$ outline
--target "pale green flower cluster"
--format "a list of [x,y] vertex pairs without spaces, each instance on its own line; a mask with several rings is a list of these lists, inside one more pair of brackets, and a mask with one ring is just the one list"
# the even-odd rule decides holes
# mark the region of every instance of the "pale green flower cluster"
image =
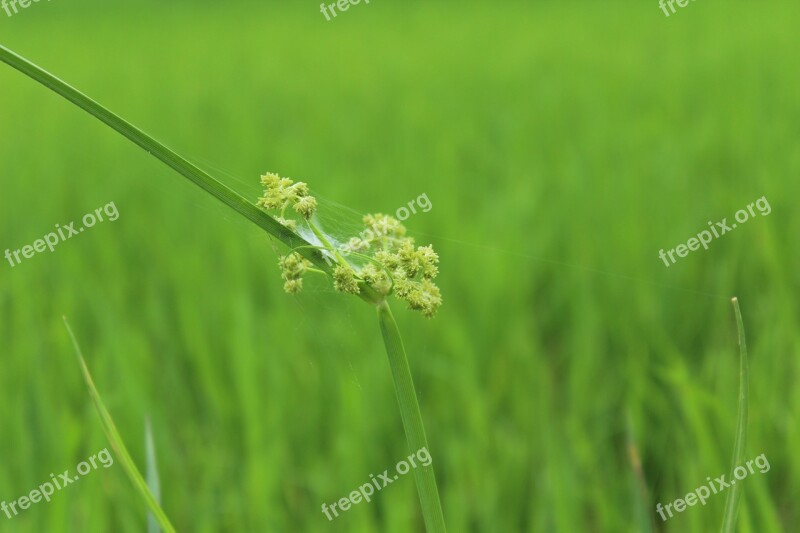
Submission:
[[265,189],[264,195],[257,201],[257,205],[266,209],[280,210],[279,222],[290,229],[296,230],[296,221],[284,218],[286,209],[291,206],[300,215],[307,220],[313,216],[317,206],[316,198],[310,196],[307,184],[300,182],[295,183],[289,178],[283,178],[273,173],[267,173],[261,177],[261,182]]
[[311,265],[311,263],[298,254],[293,253],[279,258],[279,265],[281,269],[284,282],[284,288],[287,293],[297,293],[302,289],[303,283],[302,277]]
[[[279,211],[278,221],[292,231],[297,231],[297,223],[306,223],[322,243],[321,248],[336,260],[330,274],[335,290],[358,295],[366,285],[383,297],[394,295],[408,303],[410,309],[421,311],[427,317],[433,317],[442,303],[441,293],[434,281],[439,272],[438,264],[439,258],[431,246],[415,246],[414,239],[406,236],[406,229],[396,218],[382,214],[367,215],[362,219],[366,229],[339,248],[333,247],[312,218],[317,206],[316,198],[310,196],[307,184],[269,173],[260,178],[265,190],[263,197],[258,200],[258,205],[265,209]],[[296,294],[303,288],[303,276],[308,272],[327,273],[316,269],[296,251],[279,259],[285,291]],[[290,206],[303,218],[299,221],[284,218]]]

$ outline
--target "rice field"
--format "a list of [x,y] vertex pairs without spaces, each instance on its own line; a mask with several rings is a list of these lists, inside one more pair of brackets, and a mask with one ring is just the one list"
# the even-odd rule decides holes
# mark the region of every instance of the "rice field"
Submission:
[[[342,239],[358,235],[364,213],[394,213],[425,194],[431,209],[410,213],[404,223],[419,245],[432,244],[438,253],[443,306],[431,320],[391,302],[408,353],[448,532],[715,531],[723,521],[724,492],[663,520],[655,510],[730,472],[737,426],[739,355],[731,297],[741,304],[750,359],[748,459],[764,454],[771,468],[742,480],[737,532],[795,531],[800,478],[798,290],[800,166],[797,31],[800,9],[791,3],[694,2],[666,18],[656,2],[473,3],[369,1],[327,20],[315,3],[196,2],[112,4],[92,0],[38,2],[9,18],[0,10],[0,43],[44,67],[135,124],[255,203],[262,192],[259,176],[271,171],[309,183],[326,229]],[[301,294],[285,294],[277,258],[286,251],[276,240],[99,122],[4,64],[0,64],[1,252],[21,250],[19,264],[4,261],[0,278],[0,502],[12,502],[109,447],[61,317],[68,317],[101,395],[140,470],[146,471],[145,419],[150,420],[164,509],[179,532],[424,532],[414,476],[409,473],[332,521],[320,510],[416,452],[408,448],[375,310],[320,279],[308,279]],[[118,461],[107,469],[101,464],[45,500],[10,517],[0,510],[0,531],[145,531],[148,511]],[[658,256],[764,196],[772,208],[667,266]],[[119,215],[27,258],[22,248],[112,202]]]

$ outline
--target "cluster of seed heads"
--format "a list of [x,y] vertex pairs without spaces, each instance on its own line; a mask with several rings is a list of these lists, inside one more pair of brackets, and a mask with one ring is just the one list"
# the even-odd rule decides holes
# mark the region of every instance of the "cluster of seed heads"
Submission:
[[261,182],[265,189],[264,195],[258,200],[257,204],[265,209],[278,210],[280,213],[277,219],[281,224],[294,231],[298,228],[295,220],[285,218],[287,208],[291,206],[301,216],[306,220],[310,219],[316,210],[317,202],[315,198],[310,196],[307,184],[300,182],[294,183],[290,178],[283,178],[272,172],[261,176]]
[[[307,184],[269,173],[260,178],[265,189],[264,194],[257,202],[260,207],[277,213],[275,218],[290,231],[298,232],[298,224],[306,224],[322,243],[321,248],[336,261],[331,273],[334,290],[358,295],[365,284],[384,297],[393,294],[408,303],[410,309],[421,311],[426,317],[433,317],[442,303],[441,293],[434,281],[438,273],[438,256],[431,246],[415,246],[413,238],[406,236],[406,228],[395,218],[382,214],[367,215],[362,219],[366,229],[343,246],[336,248],[330,245],[326,236],[312,218],[317,208],[317,201],[309,192]],[[311,263],[295,251],[279,258],[285,290],[290,293],[297,293],[303,288],[303,276],[308,272],[323,272],[314,268]],[[287,211],[291,207],[301,219],[287,218]]]

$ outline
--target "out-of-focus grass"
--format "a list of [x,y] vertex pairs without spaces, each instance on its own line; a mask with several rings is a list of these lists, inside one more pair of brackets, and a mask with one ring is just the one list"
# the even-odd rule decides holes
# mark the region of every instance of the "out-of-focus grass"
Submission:
[[[433,241],[442,258],[444,306],[434,322],[396,312],[406,340],[450,531],[625,531],[637,524],[625,447],[628,410],[653,503],[672,501],[727,469],[736,420],[737,363],[728,301],[734,293],[747,305],[751,361],[749,456],[766,453],[773,469],[746,479],[739,518],[741,531],[780,531],[799,521],[793,496],[800,492],[798,407],[798,229],[798,103],[797,8],[774,2],[751,6],[698,1],[667,20],[655,5],[393,5],[375,0],[327,24],[314,5],[275,8],[256,4],[126,7],[86,1],[41,3],[0,23],[0,39],[179,150],[232,174],[225,181],[255,199],[260,172],[274,170],[311,183],[317,194],[361,211],[392,211],[424,192],[435,207],[407,222],[420,241]],[[421,526],[412,478],[406,477],[329,523],[320,509],[408,455],[373,312],[321,287],[295,299],[284,294],[269,239],[125,141],[12,70],[0,72],[0,156],[4,175],[0,207],[0,251],[19,248],[98,206],[115,200],[121,215],[0,275],[0,428],[0,499],[13,500],[87,457],[103,438],[59,321],[68,314],[122,433],[137,436],[144,414],[152,414],[165,509],[180,531],[410,531]],[[10,521],[0,514],[0,531],[142,531],[146,514],[120,470],[91,474]],[[657,256],[764,194],[774,209],[666,269]],[[666,522],[670,532],[718,529],[725,499],[719,496]],[[130,438],[131,454],[144,465],[143,438]]]
[[154,515],[165,532],[170,533],[176,533],[168,518],[159,506],[157,492],[152,491],[148,483],[141,474],[135,462],[131,457],[123,438],[118,431],[111,415],[105,405],[95,385],[76,338],[65,317],[64,322],[75,351],[79,365],[91,398],[101,422],[105,434],[114,451],[115,456],[139,495],[142,502],[146,504],[150,513]]

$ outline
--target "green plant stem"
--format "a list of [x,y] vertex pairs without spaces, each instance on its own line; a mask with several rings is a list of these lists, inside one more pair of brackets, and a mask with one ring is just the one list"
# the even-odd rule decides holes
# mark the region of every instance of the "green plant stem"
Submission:
[[[328,264],[323,255],[316,247],[285,227],[254,204],[166,146],[57,77],[0,44],[0,60],[58,94],[107,125],[148,152],[232,209],[264,230],[292,249],[297,249],[299,253],[325,273],[329,273],[333,270]],[[359,296],[365,301],[375,305],[381,298],[377,291],[362,282]]]
[[[409,447],[413,453],[425,447],[429,451],[421,414],[411,373],[402,339],[397,325],[387,302],[383,301],[377,305],[379,321],[388,356],[399,405],[401,416]],[[414,474],[422,509],[423,517],[428,533],[444,533],[446,529],[435,477],[433,461],[428,467],[420,466],[414,469]]]
[[[744,464],[748,420],[749,386],[749,375],[747,349],[743,321],[739,306],[738,299],[734,297],[732,301],[737,324],[739,350],[740,348],[740,379],[737,426],[731,470],[731,478],[734,478],[734,471],[737,466]],[[721,533],[734,533],[741,492],[741,483],[731,486],[726,498],[723,523]]]
[[306,241],[286,228],[276,220],[242,196],[155,139],[60,79],[0,44],[0,59],[4,62],[63,97],[110,127],[136,144],[180,174],[291,248],[306,245],[310,246],[299,252],[325,272],[330,270],[321,254]]
[[[148,416],[145,420],[145,439],[146,461],[146,482],[156,502],[161,506],[161,493],[155,445],[152,427]],[[160,533],[160,530],[158,521],[152,512],[148,512],[147,520],[148,528],[147,526],[148,533]]]
[[342,256],[337,248],[332,245],[325,235],[313,221],[309,220],[307,222],[309,227],[328,251],[333,254],[341,266],[345,266],[349,264]]

